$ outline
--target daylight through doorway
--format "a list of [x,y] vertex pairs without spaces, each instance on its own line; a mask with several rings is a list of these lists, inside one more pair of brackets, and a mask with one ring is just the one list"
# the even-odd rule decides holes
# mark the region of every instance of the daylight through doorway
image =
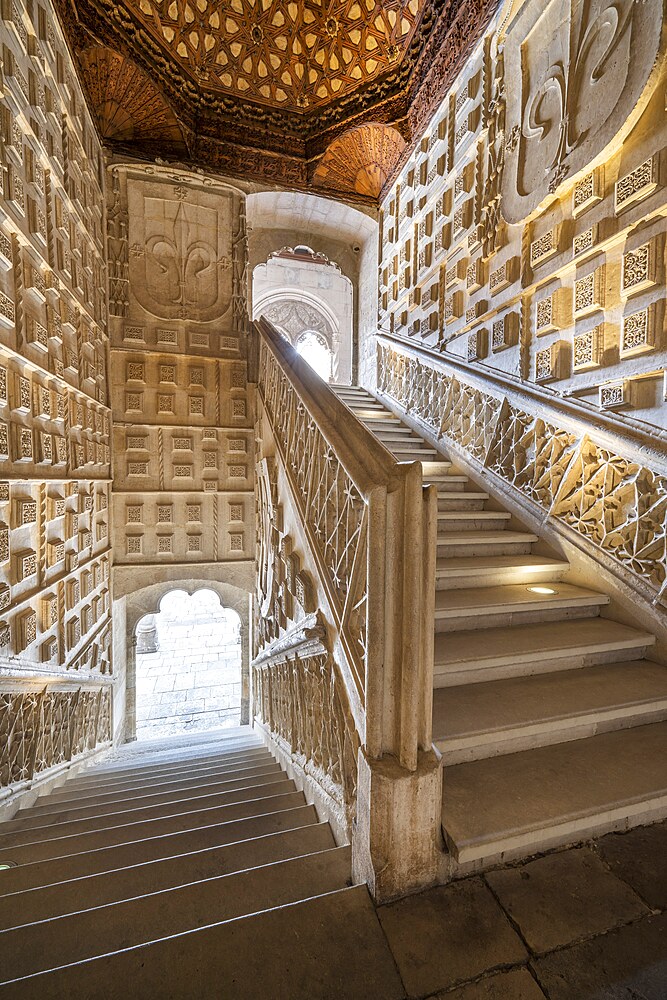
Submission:
[[203,589],[189,595],[183,590],[174,590],[163,597],[158,614],[144,616],[137,625],[136,668],[136,731],[138,739],[240,725],[241,709],[241,649],[240,620],[236,611],[221,606],[218,595],[213,590]]

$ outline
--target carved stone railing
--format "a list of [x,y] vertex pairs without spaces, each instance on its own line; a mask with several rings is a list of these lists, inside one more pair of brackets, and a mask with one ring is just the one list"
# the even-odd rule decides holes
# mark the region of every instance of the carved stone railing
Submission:
[[0,799],[4,790],[13,795],[47,772],[76,758],[111,740],[111,686],[94,689],[73,688],[67,689],[48,686],[40,689],[0,690]]
[[256,705],[263,722],[272,738],[304,773],[312,777],[334,804],[339,813],[338,824],[340,830],[351,830],[357,790],[357,756],[359,748],[359,738],[339,673],[325,644],[326,628],[317,614],[311,614],[259,655],[253,663],[253,687]]
[[[260,345],[259,378],[260,436],[269,437],[275,450],[277,503],[286,503],[307,543],[307,566],[313,577],[314,606],[298,594],[306,585],[291,561],[291,539],[282,534],[280,559],[286,583],[278,589],[284,601],[301,606],[302,614],[321,609],[330,635],[315,656],[294,647],[289,657],[282,654],[280,629],[267,630],[258,622],[260,644],[254,664],[262,723],[298,756],[295,746],[303,745],[312,769],[340,787],[348,815],[353,816],[361,772],[352,778],[348,756],[358,739],[364,771],[364,817],[356,807],[357,869],[370,884],[380,866],[384,885],[371,886],[380,898],[407,888],[412,818],[402,821],[401,833],[391,829],[391,797],[415,801],[421,793],[437,803],[437,762],[432,754],[431,731],[435,575],[436,495],[433,487],[423,487],[421,463],[400,463],[264,318],[257,323]],[[269,496],[274,487],[264,485],[263,460],[258,463],[258,557],[260,578],[273,564],[261,554],[272,531],[265,511],[276,506]],[[413,849],[413,885],[432,879],[437,823],[429,817],[423,852],[429,873],[419,872]],[[287,633],[296,612],[271,611],[268,583],[260,581],[260,599],[274,622],[284,616]],[[307,714],[309,698],[322,707],[314,744]],[[383,791],[370,795],[368,785],[382,783]],[[376,844],[381,826],[386,843],[381,851]],[[347,708],[356,735],[349,733]],[[422,792],[410,787],[411,774]]]
[[667,468],[665,432],[628,420],[621,422],[581,401],[561,398],[498,372],[474,370],[454,358],[437,358],[382,337],[378,341],[378,390],[428,426],[434,438],[455,446],[517,496],[531,505],[557,529],[598,559],[655,606],[667,603]]
[[[423,489],[421,463],[401,463],[377,440],[268,322],[259,320],[261,340],[259,388],[281,460],[312,549],[349,666],[352,701],[363,710],[363,741],[371,756],[393,753],[407,770],[416,769],[418,748],[431,748],[431,702],[424,698],[424,686],[429,688],[432,675],[432,630],[422,626],[433,600],[435,524],[435,491]],[[397,710],[386,704],[389,685],[398,684],[395,704],[401,711],[391,724],[385,714]]]

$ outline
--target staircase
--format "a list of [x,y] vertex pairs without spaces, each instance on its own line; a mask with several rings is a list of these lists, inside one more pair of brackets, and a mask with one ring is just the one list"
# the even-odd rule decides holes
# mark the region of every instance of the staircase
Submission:
[[665,817],[667,810],[667,668],[645,657],[656,637],[604,616],[609,597],[567,582],[568,561],[537,553],[539,537],[516,526],[512,517],[370,393],[359,387],[333,386],[337,394],[400,461],[423,461],[424,481],[438,487],[433,739],[444,758],[443,831],[452,856],[464,871],[609,831]]
[[279,1000],[370,996],[379,1000],[404,996],[395,967],[365,886],[350,885],[350,847],[336,847],[332,833],[248,727],[132,744],[78,775],[0,827],[0,864],[16,865],[0,872],[0,995],[19,999],[167,997],[275,998]]

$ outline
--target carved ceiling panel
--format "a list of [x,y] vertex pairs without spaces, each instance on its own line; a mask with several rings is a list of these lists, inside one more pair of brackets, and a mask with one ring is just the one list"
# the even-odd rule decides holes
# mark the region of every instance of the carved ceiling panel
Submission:
[[79,60],[102,139],[126,142],[138,137],[145,141],[165,141],[183,144],[183,137],[177,120],[173,112],[149,77],[130,60],[104,46],[90,46],[79,54]]
[[390,126],[369,123],[351,130],[332,143],[320,161],[314,175],[313,181],[315,185],[377,199],[399,162],[406,147],[406,142],[397,130]]

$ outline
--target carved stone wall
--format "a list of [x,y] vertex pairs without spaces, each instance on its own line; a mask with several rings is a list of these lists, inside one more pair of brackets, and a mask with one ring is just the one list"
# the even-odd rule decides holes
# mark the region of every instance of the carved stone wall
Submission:
[[[0,673],[3,689],[0,699],[0,784],[24,780],[109,738],[111,665],[109,509],[110,429],[107,389],[107,333],[102,152],[50,0],[11,0],[3,4],[0,25],[2,88],[0,95]],[[102,713],[97,729],[91,722],[92,705]]]
[[230,563],[251,560],[254,552],[253,501],[253,395],[247,379],[247,250],[243,194],[227,185],[193,175],[146,167],[111,166],[108,174],[110,283],[112,401],[114,425],[114,562],[119,565]]
[[527,0],[512,19],[508,2],[467,62],[382,206],[379,326],[385,334],[443,356],[451,354],[473,370],[502,372],[539,387],[546,398],[571,397],[590,403],[592,415],[610,409],[621,426],[637,421],[662,428],[667,427],[665,304],[666,117],[663,0],[586,3],[582,0]]

